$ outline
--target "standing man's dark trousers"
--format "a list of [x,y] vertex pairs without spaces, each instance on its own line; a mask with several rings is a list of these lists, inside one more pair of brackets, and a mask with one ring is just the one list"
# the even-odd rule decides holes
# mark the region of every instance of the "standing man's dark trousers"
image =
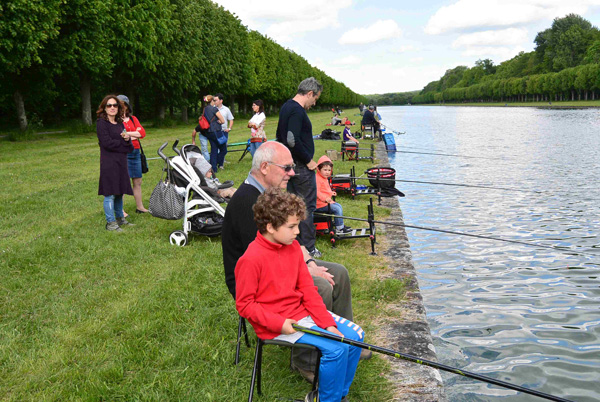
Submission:
[[308,251],[312,251],[315,247],[315,242],[316,234],[313,219],[313,214],[316,208],[316,199],[317,189],[315,172],[308,169],[308,167],[303,163],[295,161],[296,165],[295,170],[295,175],[288,181],[287,190],[289,192],[301,196],[304,200],[306,204],[306,219],[300,222],[299,227],[300,232],[299,239],[301,245],[305,246]]

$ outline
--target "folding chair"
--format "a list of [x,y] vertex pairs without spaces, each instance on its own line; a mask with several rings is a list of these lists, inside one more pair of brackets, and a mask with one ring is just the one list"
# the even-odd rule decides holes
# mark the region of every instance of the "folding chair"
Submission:
[[[251,381],[248,402],[252,402],[253,398],[254,390],[256,383],[258,396],[262,394],[261,385],[262,357],[262,350],[265,345],[273,345],[286,347],[307,349],[317,351],[317,360],[314,380],[312,384],[312,390],[317,389],[321,352],[317,347],[310,345],[298,343],[295,344],[283,341],[275,340],[263,340],[257,337],[257,343]],[[291,357],[292,353],[290,351],[290,368],[291,366]]]
[[364,124],[366,125],[362,125],[362,138],[367,139],[373,139],[375,138],[375,134],[374,127],[372,124]]
[[243,332],[245,339],[246,346],[249,348],[250,347],[250,343],[248,337],[246,322],[244,318],[240,316],[239,318],[238,327],[237,341],[236,345],[235,364],[236,366],[239,362],[240,350],[242,331]]

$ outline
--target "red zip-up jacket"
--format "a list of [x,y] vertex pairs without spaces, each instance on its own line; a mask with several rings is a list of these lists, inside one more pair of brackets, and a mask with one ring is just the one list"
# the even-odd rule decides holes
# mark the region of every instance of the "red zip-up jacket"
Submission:
[[256,335],[262,339],[272,339],[281,334],[282,326],[287,318],[298,320],[310,315],[318,326],[324,329],[330,326],[336,326],[335,322],[326,308],[303,259],[303,255],[298,242],[294,241],[290,246],[270,242],[257,231],[257,237],[249,246],[243,256],[239,259],[235,269],[236,287],[236,307],[240,315],[248,320],[254,328]]

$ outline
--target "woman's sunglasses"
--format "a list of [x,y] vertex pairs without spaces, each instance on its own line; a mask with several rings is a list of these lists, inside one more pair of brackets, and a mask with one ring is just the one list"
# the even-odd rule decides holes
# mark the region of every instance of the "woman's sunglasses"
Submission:
[[118,108],[118,104],[117,103],[113,104],[111,104],[107,103],[106,106],[106,108],[110,108],[113,107]]

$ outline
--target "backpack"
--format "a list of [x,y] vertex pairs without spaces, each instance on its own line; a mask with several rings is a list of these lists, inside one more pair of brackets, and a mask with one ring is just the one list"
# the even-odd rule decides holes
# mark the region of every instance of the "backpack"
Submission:
[[[204,107],[202,114],[202,115],[199,119],[199,125],[202,130],[207,130],[210,128],[210,124],[208,120],[206,119],[205,114],[205,109]],[[214,116],[212,120],[211,118],[211,123],[213,119],[214,121]]]

